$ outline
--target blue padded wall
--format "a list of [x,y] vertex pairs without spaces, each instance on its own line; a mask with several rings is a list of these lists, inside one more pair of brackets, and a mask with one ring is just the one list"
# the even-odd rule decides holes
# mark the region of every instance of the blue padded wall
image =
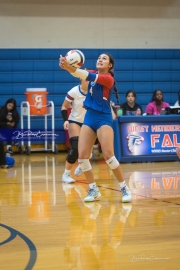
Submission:
[[[164,100],[172,105],[176,102],[178,90],[180,89],[180,49],[87,49],[79,48],[84,52],[86,59],[84,67],[91,69],[95,69],[95,64],[99,54],[106,52],[111,54],[115,60],[115,77],[120,97],[120,103],[125,102],[125,93],[132,88],[137,94],[137,102],[141,104],[144,110],[151,97],[154,90],[160,88],[164,93]],[[26,88],[46,88],[49,93],[48,100],[52,100],[55,105],[55,128],[59,130],[63,130],[63,121],[60,113],[60,109],[67,91],[79,83],[79,80],[59,68],[59,54],[65,55],[69,49],[42,49],[0,49],[0,106],[3,106],[7,99],[11,97],[15,98],[17,102],[20,113],[20,103],[25,100],[25,94]],[[43,128],[43,122],[37,117],[32,119],[32,124],[33,128]],[[60,143],[64,143],[65,136],[62,136]],[[48,128],[52,127],[49,119],[48,124]],[[116,102],[115,95],[112,100]]]

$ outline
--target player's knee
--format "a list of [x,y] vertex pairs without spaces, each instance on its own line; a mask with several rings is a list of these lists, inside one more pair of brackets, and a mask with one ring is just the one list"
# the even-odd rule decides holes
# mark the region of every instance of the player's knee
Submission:
[[67,163],[74,164],[78,158],[78,138],[80,137],[75,136],[77,137],[71,137],[70,140],[70,148],[68,152],[68,157],[67,155],[66,160],[69,162]]
[[110,159],[106,160],[106,162],[108,165],[112,170],[117,168],[119,165],[119,163],[115,156],[112,156]]
[[88,171],[92,169],[92,167],[89,161],[89,159],[78,159],[78,162],[83,172],[84,172]]

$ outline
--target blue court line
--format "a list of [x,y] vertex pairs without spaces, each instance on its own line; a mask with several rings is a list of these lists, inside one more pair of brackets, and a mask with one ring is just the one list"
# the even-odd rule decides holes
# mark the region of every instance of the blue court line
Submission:
[[0,222],[0,226],[8,230],[10,233],[11,234],[9,238],[2,242],[0,242],[0,246],[10,242],[11,241],[17,236],[19,236],[27,245],[30,251],[30,257],[27,266],[23,269],[26,270],[31,270],[35,264],[37,257],[37,251],[35,246],[31,240],[23,234],[20,232],[12,228],[1,223]]

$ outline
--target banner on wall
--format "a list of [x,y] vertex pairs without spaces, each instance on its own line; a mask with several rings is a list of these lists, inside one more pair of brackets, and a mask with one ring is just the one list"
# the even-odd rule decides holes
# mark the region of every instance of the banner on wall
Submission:
[[165,124],[161,122],[157,123],[122,123],[120,127],[120,131],[122,143],[122,150],[123,156],[150,155],[170,155],[175,154],[177,147],[180,147],[180,124],[175,122],[171,123],[166,122]]

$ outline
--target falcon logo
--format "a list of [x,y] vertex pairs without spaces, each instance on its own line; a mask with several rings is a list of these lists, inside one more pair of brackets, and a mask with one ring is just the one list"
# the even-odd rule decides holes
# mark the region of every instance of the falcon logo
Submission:
[[142,143],[143,140],[144,142],[144,138],[141,136],[130,134],[126,137],[128,141],[128,148],[131,153],[134,153],[134,145],[138,145]]
[[96,82],[91,82],[90,84],[93,88],[96,84]]

